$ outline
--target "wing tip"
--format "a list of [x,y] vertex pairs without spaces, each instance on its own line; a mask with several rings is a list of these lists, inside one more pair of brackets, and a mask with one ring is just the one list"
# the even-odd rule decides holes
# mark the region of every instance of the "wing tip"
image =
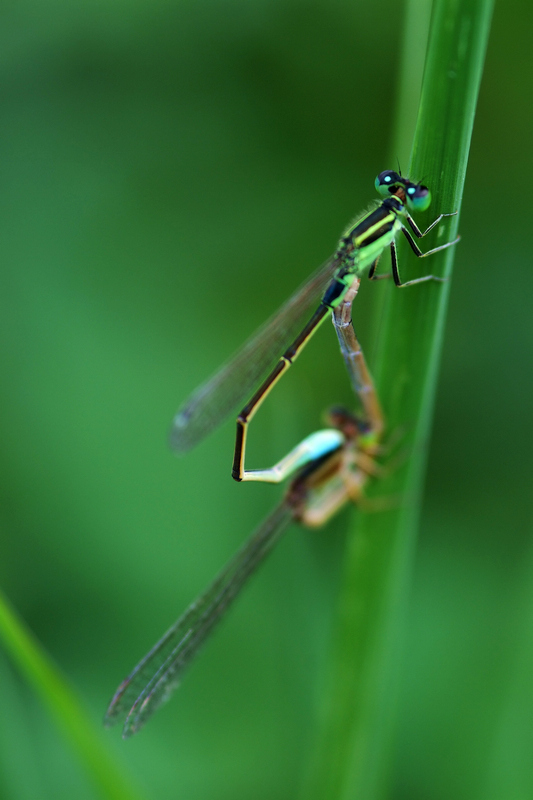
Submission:
[[172,422],[168,435],[168,442],[171,449],[179,454],[185,453],[191,449],[194,443],[189,434],[188,425],[191,416],[185,411],[177,413]]

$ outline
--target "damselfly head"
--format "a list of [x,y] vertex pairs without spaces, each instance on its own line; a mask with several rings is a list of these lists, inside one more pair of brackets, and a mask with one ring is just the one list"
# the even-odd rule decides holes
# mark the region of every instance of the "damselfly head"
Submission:
[[375,187],[377,191],[381,196],[386,197],[394,193],[399,186],[403,186],[405,182],[399,173],[391,170],[387,170],[380,173],[375,180]]
[[405,180],[404,185],[405,199],[404,201],[410,211],[420,212],[426,210],[429,206],[431,202],[431,191],[425,186]]
[[394,195],[407,205],[409,211],[416,212],[427,210],[431,202],[431,193],[427,187],[413,182],[394,171],[387,170],[380,173],[375,180],[375,185],[376,189],[381,196],[386,197],[390,195]]
[[343,433],[347,440],[353,440],[366,433],[369,426],[362,420],[356,417],[352,412],[341,406],[335,406],[328,409],[325,415],[327,424],[338,429]]

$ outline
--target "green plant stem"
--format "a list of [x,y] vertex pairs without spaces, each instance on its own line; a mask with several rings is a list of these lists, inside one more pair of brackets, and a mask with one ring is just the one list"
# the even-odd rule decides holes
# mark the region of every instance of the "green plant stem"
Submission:
[[141,796],[133,787],[118,768],[112,755],[101,741],[100,732],[89,719],[76,695],[28,629],[10,606],[6,598],[0,592],[0,637],[11,658],[41,698],[71,747],[75,750],[91,779],[99,791],[101,797],[113,800],[140,800]]
[[[450,284],[428,283],[402,290],[389,286],[384,327],[378,346],[374,372],[388,424],[389,434],[402,433],[401,449],[407,454],[404,464],[376,487],[380,495],[398,498],[397,507],[383,513],[358,514],[348,540],[343,586],[341,592],[329,690],[326,699],[320,743],[305,796],[322,800],[373,800],[385,795],[389,777],[402,644],[413,558],[422,499],[423,480]],[[460,208],[468,154],[492,11],[493,0],[436,0],[433,8],[420,104],[409,175],[430,185],[434,200],[426,219]],[[424,272],[450,277],[456,248],[450,248],[424,262]],[[459,217],[453,217],[439,225],[437,234],[423,241],[425,250],[455,238]],[[402,265],[413,263],[403,246],[399,252]]]
[[406,5],[403,32],[403,38],[395,114],[394,119],[394,133],[391,144],[395,144],[390,165],[395,166],[397,158],[401,167],[409,162],[417,119],[426,53],[431,11],[431,3],[426,0],[410,0]]

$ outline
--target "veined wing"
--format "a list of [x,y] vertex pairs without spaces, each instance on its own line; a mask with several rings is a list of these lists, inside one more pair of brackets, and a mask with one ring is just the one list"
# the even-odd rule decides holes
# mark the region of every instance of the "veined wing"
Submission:
[[174,418],[170,434],[170,445],[177,451],[184,452],[195,446],[231,413],[235,411],[247,401],[301,330],[316,308],[338,265],[338,261],[333,255],[289,299],[243,346],[217,373],[195,391],[183,405]]
[[293,513],[290,503],[283,501],[267,518],[244,544],[203,594],[196,599],[118,688],[109,706],[104,721],[107,728],[125,716],[123,737],[127,738],[137,732],[162,703],[166,701],[179,684],[183,673],[217,623],[223,616],[250,576],[276,543],[292,518]]

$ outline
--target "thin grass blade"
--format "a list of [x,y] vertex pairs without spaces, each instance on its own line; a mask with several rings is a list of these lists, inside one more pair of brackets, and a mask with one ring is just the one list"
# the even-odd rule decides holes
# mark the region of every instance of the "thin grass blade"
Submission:
[[[69,748],[74,752],[95,786],[99,797],[103,800],[141,800],[142,795],[123,772],[110,753],[107,743],[103,742],[99,731],[74,690],[50,657],[11,606],[6,597],[0,591],[0,641],[20,673],[40,698],[52,719],[56,724]],[[5,703],[1,711],[5,714]]]

